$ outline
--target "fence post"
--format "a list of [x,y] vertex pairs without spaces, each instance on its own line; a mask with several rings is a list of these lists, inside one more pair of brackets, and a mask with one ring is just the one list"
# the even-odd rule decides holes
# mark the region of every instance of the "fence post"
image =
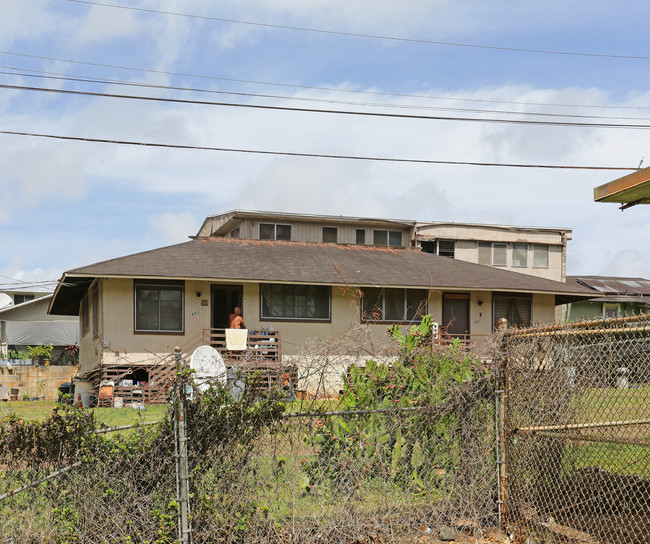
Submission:
[[[191,529],[189,521],[189,475],[187,441],[187,433],[185,417],[185,389],[186,381],[182,375],[177,381],[176,394],[176,415],[175,420],[177,489],[179,508],[179,542],[182,544],[191,544]],[[181,348],[176,346],[175,350],[176,368],[177,372],[181,372],[184,367],[181,355]]]
[[499,349],[499,354],[497,365],[495,404],[496,446],[496,454],[498,485],[498,510],[499,524],[505,531],[507,523],[507,459],[508,454],[507,449],[506,409],[507,397],[506,381],[507,367],[507,359],[504,355],[505,351],[505,338],[501,335]]

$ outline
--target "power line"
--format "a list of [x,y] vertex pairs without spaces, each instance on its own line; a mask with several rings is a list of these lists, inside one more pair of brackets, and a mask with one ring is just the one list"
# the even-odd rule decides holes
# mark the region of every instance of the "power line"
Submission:
[[[531,112],[506,110],[489,110],[474,108],[431,106],[408,104],[375,103],[369,102],[347,101],[306,97],[295,97],[284,95],[275,95],[203,89],[137,82],[131,82],[120,80],[71,75],[10,67],[0,65],[0,68],[12,69],[12,72],[0,71],[0,75],[14,75],[24,77],[39,78],[51,80],[107,84],[123,86],[202,93],[295,101],[303,101],[317,103],[339,104],[356,106],[379,107],[403,109],[447,111],[496,114],[572,118],[623,120],[650,120],[646,117],[624,117],[602,116],[566,113]],[[27,71],[37,73],[23,73]]]
[[176,16],[188,18],[268,28],[272,28],[341,36],[422,44],[494,50],[513,52],[519,52],[554,55],[641,60],[650,60],[650,56],[623,55],[615,54],[579,52],[511,47],[455,42],[440,41],[381,35],[349,32],[285,25],[197,15],[168,11],[143,8],[86,0],[67,0],[77,3],[142,12]]
[[204,75],[124,66],[98,63],[59,58],[6,51],[0,51],[0,54],[34,59],[68,63],[96,67],[165,75],[220,81],[287,88],[310,90],[321,90],[331,92],[362,94],[370,95],[429,99],[470,102],[502,104],[528,105],[558,107],[613,109],[629,109],[633,110],[650,109],[650,107],[572,104],[496,100],[460,97],[454,96],[444,96],[396,93],[355,89],[343,89],[335,87],[314,86],[231,78]]
[[82,96],[88,96],[161,102],[241,108],[308,113],[330,114],[354,116],[424,120],[517,124],[543,126],[556,126],[569,127],[623,129],[649,129],[650,125],[646,124],[590,123],[566,121],[548,121],[513,119],[482,118],[400,114],[395,113],[303,108],[284,106],[221,102],[145,96],[72,90],[0,84],[0,88]]
[[229,152],[250,154],[275,155],[298,157],[337,159],[388,162],[423,164],[482,166],[525,168],[559,169],[582,170],[634,171],[638,169],[631,167],[558,165],[502,163],[460,161],[400,158],[310,153],[230,148],[159,143],[138,141],[131,141],[57,135],[16,131],[0,130],[0,134],[37,137],[70,141],[75,141],[147,147],[190,150]]

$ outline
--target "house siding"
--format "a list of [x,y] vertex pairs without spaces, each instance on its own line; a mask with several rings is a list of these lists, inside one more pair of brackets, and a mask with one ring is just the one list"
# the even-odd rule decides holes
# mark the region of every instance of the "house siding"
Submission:
[[[199,344],[203,330],[211,327],[211,309],[209,297],[211,281],[186,281],[184,293],[184,334],[134,334],[134,283],[132,279],[107,279],[102,281],[100,296],[103,317],[100,332],[94,339],[92,333],[92,323],[88,332],[81,339],[82,354],[81,371],[87,371],[100,365],[125,364],[146,364],[173,353],[175,346],[181,346],[184,352]],[[243,313],[248,329],[272,328],[281,332],[282,350],[284,355],[294,355],[300,352],[306,342],[321,337],[331,337],[341,334],[360,322],[359,306],[354,289],[331,287],[331,322],[321,322],[265,320],[260,319],[260,283],[243,283]],[[490,335],[492,328],[492,293],[488,291],[471,291],[470,296],[470,332],[471,336]],[[534,294],[532,304],[532,318],[535,323],[552,322],[554,317],[554,296]],[[442,291],[431,290],[427,310],[442,327]],[[372,337],[380,344],[388,341],[386,335],[387,323],[369,324]],[[201,305],[207,299],[208,306]]]

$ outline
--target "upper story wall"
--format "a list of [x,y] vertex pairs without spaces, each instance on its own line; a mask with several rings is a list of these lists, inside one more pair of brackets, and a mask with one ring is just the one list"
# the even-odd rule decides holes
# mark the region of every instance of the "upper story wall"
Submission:
[[368,219],[340,218],[333,216],[302,216],[287,214],[266,214],[262,212],[256,215],[252,212],[231,212],[217,216],[207,217],[197,236],[210,236],[247,239],[264,239],[305,242],[376,245],[408,246],[413,238],[413,227],[407,223],[397,221]]
[[461,224],[419,224],[416,229],[416,244],[425,250],[462,260],[506,269],[517,272],[562,282],[566,282],[566,258],[567,242],[571,237],[571,229],[554,229]]

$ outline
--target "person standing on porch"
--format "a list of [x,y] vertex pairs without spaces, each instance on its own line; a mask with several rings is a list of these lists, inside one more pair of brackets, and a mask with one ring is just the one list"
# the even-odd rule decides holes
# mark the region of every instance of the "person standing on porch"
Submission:
[[230,316],[230,329],[245,329],[246,327],[242,315],[242,311],[240,307],[235,307],[232,314]]

